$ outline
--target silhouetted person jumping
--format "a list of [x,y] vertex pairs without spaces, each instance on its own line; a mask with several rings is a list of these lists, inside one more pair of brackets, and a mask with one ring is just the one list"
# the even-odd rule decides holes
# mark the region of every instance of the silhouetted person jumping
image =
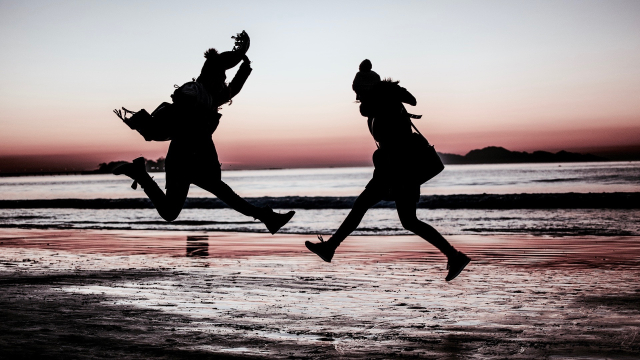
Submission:
[[[173,104],[163,103],[151,115],[143,110],[136,112],[115,110],[116,114],[132,128],[138,131],[148,140],[171,140],[165,163],[166,179],[166,195],[146,171],[144,158],[137,158],[133,162],[119,166],[112,172],[117,175],[124,174],[134,180],[133,189],[138,182],[155,206],[161,217],[167,221],[174,221],[180,213],[188,194],[190,184],[194,184],[210,192],[238,212],[262,221],[273,235],[292,218],[295,212],[291,211],[285,214],[276,213],[269,207],[257,207],[249,203],[235,193],[221,178],[221,165],[211,136],[218,126],[221,115],[218,111],[220,106],[231,101],[240,91],[251,72],[250,62],[246,55],[250,42],[249,36],[244,31],[235,37],[236,42],[232,51],[218,53],[213,47],[204,53],[206,59],[200,75],[195,81],[186,83],[172,94]],[[236,66],[241,60],[242,62],[233,80],[227,85],[225,71]],[[133,115],[127,119],[128,113]]]
[[[357,228],[368,209],[382,200],[395,201],[398,214],[403,227],[421,237],[439,249],[448,259],[446,282],[454,279],[470,261],[469,257],[457,250],[433,227],[419,220],[416,215],[416,206],[420,196],[420,182],[416,181],[414,168],[417,163],[410,144],[412,133],[410,115],[406,112],[403,103],[416,106],[416,98],[404,88],[399,86],[397,81],[386,79],[380,82],[378,75],[373,72],[369,60],[364,60],[360,66],[360,71],[354,80],[353,88],[361,102],[360,109],[362,115],[368,117],[368,127],[379,147],[373,157],[375,169],[373,177],[356,200],[352,209],[336,232],[325,242],[319,235],[320,243],[305,242],[306,247],[327,262],[331,262],[335,252],[340,243]],[[366,83],[360,83],[364,79]]]

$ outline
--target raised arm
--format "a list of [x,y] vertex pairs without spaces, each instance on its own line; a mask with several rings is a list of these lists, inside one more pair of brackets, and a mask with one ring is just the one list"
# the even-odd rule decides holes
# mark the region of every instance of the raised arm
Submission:
[[229,99],[231,99],[237,95],[241,90],[244,84],[252,71],[250,64],[251,63],[246,55],[243,56],[243,61],[233,79],[229,84]]

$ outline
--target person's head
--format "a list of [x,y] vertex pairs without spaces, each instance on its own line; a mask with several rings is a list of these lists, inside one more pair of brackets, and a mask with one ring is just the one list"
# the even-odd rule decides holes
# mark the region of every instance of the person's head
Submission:
[[198,81],[204,84],[208,91],[215,93],[225,85],[226,75],[225,73],[226,69],[221,62],[220,55],[215,48],[210,48],[203,54],[206,60],[197,81]]
[[362,61],[359,66],[359,70],[365,72],[370,71],[372,68],[372,64],[370,60],[366,59]]
[[372,66],[370,60],[366,59],[362,61],[359,67],[359,72],[356,76],[353,83],[352,88],[356,93],[357,97],[355,99],[361,101],[367,97],[367,93],[372,86],[381,80],[378,74],[371,70]]

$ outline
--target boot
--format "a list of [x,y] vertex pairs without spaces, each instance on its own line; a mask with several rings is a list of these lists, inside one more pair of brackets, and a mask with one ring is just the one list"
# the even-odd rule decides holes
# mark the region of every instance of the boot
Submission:
[[337,245],[329,241],[325,242],[322,237],[323,236],[318,235],[318,239],[320,240],[320,243],[313,243],[309,241],[305,241],[305,246],[312,252],[319,256],[323,260],[330,263],[335,253]]
[[138,182],[142,184],[148,180],[152,180],[148,174],[146,170],[145,161],[144,157],[138,157],[130,163],[123,164],[113,169],[112,172],[115,175],[125,175],[133,179],[134,181],[131,186],[133,190],[137,189]]
[[277,213],[273,211],[270,207],[266,206],[259,209],[259,215],[255,218],[263,222],[271,234],[275,234],[282,227],[289,222],[294,215],[296,211],[290,211],[284,214]]
[[461,272],[469,263],[471,259],[463,253],[457,250],[456,253],[449,257],[447,265],[448,273],[445,279],[446,281],[450,281],[457,277]]

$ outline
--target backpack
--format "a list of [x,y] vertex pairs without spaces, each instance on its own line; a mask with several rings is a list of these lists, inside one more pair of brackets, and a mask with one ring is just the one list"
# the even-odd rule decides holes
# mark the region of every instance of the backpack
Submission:
[[[174,117],[173,104],[162,102],[150,115],[145,109],[135,112],[129,110],[123,107],[122,110],[114,110],[115,114],[122,119],[125,124],[142,135],[146,141],[166,141],[171,140],[171,121]],[[131,117],[127,118],[127,114],[131,114]]]
[[175,85],[176,89],[171,96],[173,102],[186,105],[193,105],[207,109],[213,109],[213,98],[201,83],[194,81],[190,81],[179,87]]
[[[173,103],[162,102],[150,115],[145,109],[135,112],[129,110],[123,107],[122,110],[113,110],[116,115],[128,126],[142,135],[146,141],[167,141],[171,140],[176,128],[177,124],[179,118],[192,110],[206,112],[211,120],[219,120],[220,115],[216,116],[217,112],[213,109],[213,101],[211,96],[206,90],[203,85],[195,81],[190,81],[178,87],[171,96]],[[128,113],[132,116],[127,117]]]

